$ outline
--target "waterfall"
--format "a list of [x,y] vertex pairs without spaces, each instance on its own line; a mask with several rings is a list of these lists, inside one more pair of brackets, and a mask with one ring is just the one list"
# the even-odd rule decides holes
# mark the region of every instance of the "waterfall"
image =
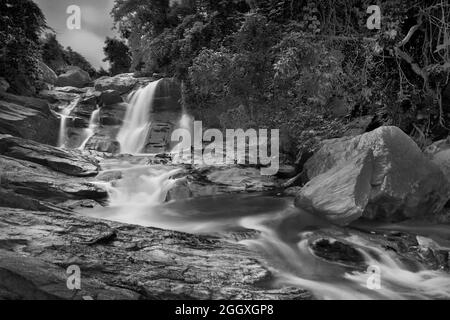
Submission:
[[78,103],[80,99],[80,97],[75,99],[60,112],[59,114],[61,118],[60,125],[58,140],[58,146],[60,147],[64,147],[66,140],[67,120],[69,117],[72,111],[76,106]]
[[128,153],[132,154],[141,153],[144,147],[151,123],[149,115],[151,111],[156,89],[160,80],[148,84],[146,87],[139,89],[131,94],[129,98],[128,106],[123,125],[118,134],[117,139],[119,141],[121,148],[121,153]]
[[99,122],[99,117],[100,109],[95,109],[91,115],[89,122],[88,128],[84,129],[83,136],[85,137],[84,140],[78,149],[80,150],[84,150],[86,145],[89,140],[94,134]]

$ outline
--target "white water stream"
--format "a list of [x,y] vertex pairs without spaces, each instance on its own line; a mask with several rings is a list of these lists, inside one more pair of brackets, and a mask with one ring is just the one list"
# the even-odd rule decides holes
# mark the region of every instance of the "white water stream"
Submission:
[[80,99],[81,98],[76,98],[62,110],[59,114],[61,118],[60,121],[60,125],[58,137],[58,146],[60,147],[64,147],[66,142],[67,121],[70,116],[71,113],[78,103]]
[[124,123],[118,134],[117,139],[119,141],[121,148],[121,153],[136,154],[142,152],[145,142],[147,136],[151,125],[150,114],[157,86],[160,81],[155,81],[129,95],[128,108],[125,116]]
[[95,133],[95,131],[99,124],[99,121],[100,109],[95,109],[91,115],[89,122],[88,128],[84,129],[83,134],[84,139],[82,143],[78,149],[80,150],[84,150],[86,146],[86,145],[90,139]]

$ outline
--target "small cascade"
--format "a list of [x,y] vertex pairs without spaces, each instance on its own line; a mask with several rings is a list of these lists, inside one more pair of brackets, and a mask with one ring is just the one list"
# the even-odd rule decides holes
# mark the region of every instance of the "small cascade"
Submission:
[[86,145],[89,140],[95,133],[96,128],[98,127],[100,110],[98,107],[97,109],[93,111],[90,118],[88,128],[84,129],[83,136],[85,137],[84,140],[78,149],[80,150],[84,150]]
[[60,117],[61,117],[59,133],[58,140],[58,146],[60,147],[64,147],[66,142],[66,138],[67,122],[68,118],[69,118],[72,111],[76,106],[81,98],[76,98],[59,113]]
[[129,98],[128,106],[123,125],[118,134],[117,139],[119,141],[121,148],[121,153],[127,153],[134,154],[141,153],[145,145],[146,139],[147,138],[151,123],[150,115],[152,108],[156,91],[159,81],[156,81],[149,84],[145,87],[139,89],[131,94]]

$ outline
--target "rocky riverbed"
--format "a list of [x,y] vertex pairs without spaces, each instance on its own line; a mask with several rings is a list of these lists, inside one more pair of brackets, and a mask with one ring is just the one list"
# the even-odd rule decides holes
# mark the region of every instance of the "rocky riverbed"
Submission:
[[[123,75],[113,78],[104,78],[87,88],[64,87],[41,92],[41,99],[20,97],[1,93],[0,102],[0,298],[9,299],[196,299],[429,298],[450,298],[450,232],[446,204],[450,197],[447,177],[450,145],[444,140],[422,152],[409,137],[394,127],[382,127],[367,133],[357,131],[346,137],[320,142],[310,156],[284,161],[278,176],[262,176],[258,167],[241,165],[199,166],[172,163],[170,154],[164,152],[136,155],[120,154],[117,137],[126,116],[128,94],[152,80]],[[152,112],[159,125],[151,127],[144,147],[149,151],[164,151],[179,108],[170,94],[162,90]],[[70,110],[65,147],[56,147],[61,120],[58,112],[74,102]],[[66,269],[74,264],[81,269],[81,290],[68,290]],[[375,265],[381,273],[382,289],[373,291],[366,284]],[[83,136],[94,110],[99,110],[99,122],[89,137]],[[86,140],[84,150],[78,150],[82,140]]]

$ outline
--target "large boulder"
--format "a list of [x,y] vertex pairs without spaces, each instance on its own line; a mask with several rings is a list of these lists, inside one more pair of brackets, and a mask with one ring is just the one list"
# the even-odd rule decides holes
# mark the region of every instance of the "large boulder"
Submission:
[[80,68],[76,67],[71,67],[69,70],[59,76],[58,77],[56,83],[57,86],[62,87],[70,86],[80,88],[84,87],[91,82],[91,79],[88,73]]
[[[322,141],[319,150],[307,161],[304,167],[306,175],[310,181],[301,191],[296,200],[296,206],[319,213],[339,224],[347,224],[361,217],[378,220],[395,221],[407,218],[436,214],[441,210],[450,197],[450,186],[439,167],[428,159],[410,137],[396,127],[388,126],[354,137],[346,137]],[[371,151],[373,159],[369,156]]]
[[47,144],[56,145],[58,137],[57,133],[59,129],[59,120],[54,113],[52,113],[47,102],[44,100],[28,97],[18,96],[5,93],[0,93],[0,134],[9,134]]
[[121,96],[119,91],[113,90],[106,90],[100,93],[99,99],[100,105],[102,105],[106,106],[115,104],[123,102],[123,100]]
[[362,216],[365,209],[368,203],[371,189],[371,179],[373,172],[373,155],[370,149],[351,159],[344,166],[337,166],[315,177],[302,188],[295,200],[295,205],[310,212],[316,213],[335,223],[345,225]]
[[127,93],[131,91],[139,81],[138,79],[134,77],[132,73],[127,73],[125,74],[120,74],[113,77],[109,77],[105,76],[100,78],[95,81],[94,86],[97,91],[115,90],[121,94]]

